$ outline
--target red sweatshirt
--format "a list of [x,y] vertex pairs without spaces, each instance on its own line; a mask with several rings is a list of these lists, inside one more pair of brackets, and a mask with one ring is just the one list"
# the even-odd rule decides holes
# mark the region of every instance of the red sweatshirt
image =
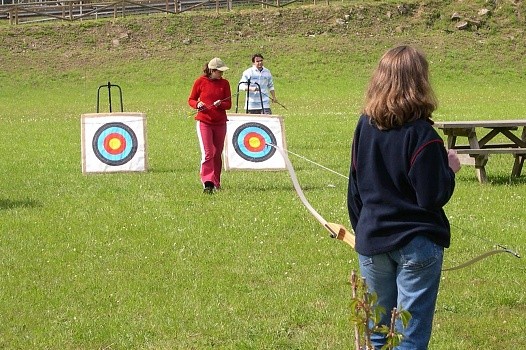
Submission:
[[[198,112],[194,119],[209,124],[225,124],[227,120],[226,110],[231,109],[231,90],[228,80],[222,78],[220,79],[211,79],[204,75],[195,80],[190,96],[189,95],[188,103],[192,108],[197,109],[197,104],[200,100],[205,104],[206,108]],[[214,106],[213,103],[218,100],[223,100],[219,106]]]

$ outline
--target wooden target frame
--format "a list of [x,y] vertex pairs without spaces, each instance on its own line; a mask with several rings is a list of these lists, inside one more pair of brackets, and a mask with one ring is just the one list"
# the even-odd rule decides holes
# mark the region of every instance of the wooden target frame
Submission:
[[239,169],[240,170],[286,170],[286,164],[281,154],[273,147],[268,145],[268,143],[273,144],[286,151],[286,144],[283,117],[278,115],[250,114],[228,114],[227,130],[223,155],[223,161],[225,170]]
[[82,169],[82,173],[130,172],[142,172],[147,171],[146,130],[146,115],[143,113],[135,113],[117,112],[115,113],[90,113],[81,115],[81,147]]

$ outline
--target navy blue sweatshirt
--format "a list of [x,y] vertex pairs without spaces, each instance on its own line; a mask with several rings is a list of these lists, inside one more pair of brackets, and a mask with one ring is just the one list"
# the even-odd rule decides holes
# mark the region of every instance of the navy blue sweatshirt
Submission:
[[348,195],[348,207],[351,223],[356,235],[356,252],[368,256],[387,252],[400,248],[409,242],[415,235],[425,235],[437,244],[447,248],[450,244],[450,227],[443,208],[452,196],[455,185],[455,174],[449,166],[447,154],[442,140],[429,120],[420,119],[390,130],[380,130],[369,122],[369,118],[362,115],[358,121],[353,140]]

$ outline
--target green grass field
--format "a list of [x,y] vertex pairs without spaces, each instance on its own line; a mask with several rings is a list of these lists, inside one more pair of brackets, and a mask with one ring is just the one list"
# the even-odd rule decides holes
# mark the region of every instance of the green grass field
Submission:
[[[206,17],[201,13],[72,23],[50,23],[0,27],[0,349],[352,349],[353,339],[349,307],[351,295],[349,275],[358,265],[353,249],[331,238],[301,204],[286,172],[229,171],[223,174],[223,190],[211,196],[203,196],[198,174],[200,156],[195,130],[186,102],[192,83],[207,60],[219,55],[231,68],[225,75],[234,90],[254,51],[261,51],[274,75],[278,98],[289,110],[274,105],[274,113],[284,116],[288,149],[343,174],[348,174],[350,146],[368,77],[383,51],[398,43],[416,44],[427,53],[440,106],[433,117],[438,120],[525,118],[524,13],[517,17],[508,1],[493,9],[493,17],[477,30],[453,31],[448,19],[454,9],[474,14],[485,2],[468,5],[458,1],[430,2],[423,15],[385,20],[386,10],[396,11],[396,5],[372,0],[363,19],[355,4],[230,12]],[[519,349],[526,346],[524,315],[526,311],[526,266],[523,259],[500,253],[465,269],[444,273],[435,318],[435,325],[430,350]],[[445,266],[453,266],[489,250],[499,242],[523,254],[526,249],[526,175],[511,179],[512,156],[491,156],[487,168],[490,184],[478,184],[473,167],[466,166],[459,172],[456,193],[445,209],[453,226],[451,248],[446,251]],[[81,173],[80,115],[96,111],[97,87],[110,81],[123,87],[124,111],[147,113],[148,173],[88,174]],[[300,182],[310,203],[329,221],[350,226],[346,210],[346,179],[291,155]],[[334,18],[352,12],[354,21],[344,28],[334,25]],[[118,33],[127,32],[129,37],[114,48],[110,42]],[[107,111],[107,100],[102,98],[101,111]],[[180,43],[189,36],[194,40],[189,45]]]

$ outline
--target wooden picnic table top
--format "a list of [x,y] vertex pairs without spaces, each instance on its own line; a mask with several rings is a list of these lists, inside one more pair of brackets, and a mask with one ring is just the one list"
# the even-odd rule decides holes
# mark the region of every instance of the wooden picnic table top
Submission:
[[526,126],[526,119],[515,119],[511,120],[485,120],[463,121],[434,121],[434,126],[441,129],[456,128],[472,128],[477,127],[494,128],[517,127],[522,127]]

